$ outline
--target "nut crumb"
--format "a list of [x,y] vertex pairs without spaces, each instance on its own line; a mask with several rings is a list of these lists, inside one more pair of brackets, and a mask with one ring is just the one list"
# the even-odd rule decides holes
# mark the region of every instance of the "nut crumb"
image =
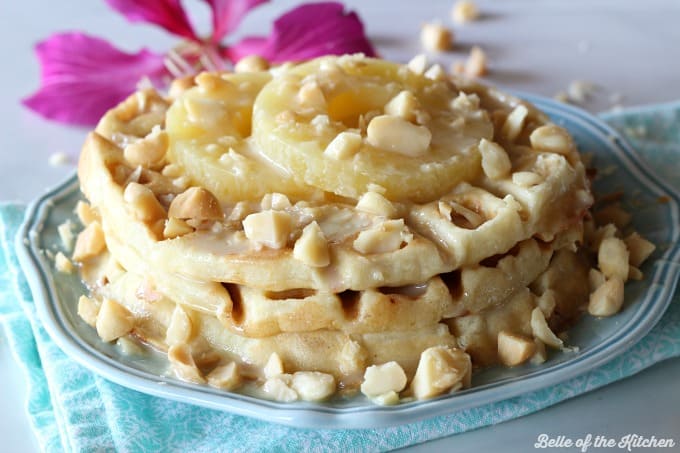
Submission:
[[64,166],[70,163],[70,159],[68,155],[64,152],[60,151],[61,152],[56,152],[51,154],[48,161],[50,166],[56,167],[60,166]]
[[461,24],[477,20],[479,17],[479,11],[477,5],[473,1],[465,0],[460,1],[456,2],[451,12],[451,16],[452,20],[456,23]]
[[591,82],[579,80],[571,81],[567,91],[570,101],[581,104],[585,102],[591,98],[596,89],[596,85]]
[[435,23],[427,23],[422,26],[420,38],[423,46],[426,50],[433,52],[440,52],[450,50],[453,46],[453,41],[454,37],[453,32],[441,24]]
[[72,229],[74,225],[69,218],[64,223],[60,224],[57,228],[58,233],[61,240],[62,244],[67,251],[71,251],[73,247],[75,237]]
[[[481,77],[488,73],[488,59],[486,54],[479,46],[474,46],[471,50],[469,56],[464,65],[464,75],[471,78]],[[458,72],[458,67],[454,65],[454,72]]]
[[62,252],[58,252],[55,256],[55,266],[56,270],[62,273],[71,274],[75,268],[72,263]]

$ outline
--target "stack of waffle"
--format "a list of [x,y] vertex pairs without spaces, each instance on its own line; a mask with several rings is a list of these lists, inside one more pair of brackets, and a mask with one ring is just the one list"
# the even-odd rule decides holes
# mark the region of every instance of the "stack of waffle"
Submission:
[[240,73],[203,73],[191,79],[177,81],[167,98],[152,90],[140,91],[106,114],[85,144],[79,166],[80,185],[89,202],[78,205],[84,227],[73,254],[92,293],[79,299],[79,313],[106,340],[124,345],[132,337],[167,353],[171,369],[182,379],[228,389],[244,385],[275,401],[314,400],[359,389],[378,402],[389,403],[407,397],[428,398],[469,385],[471,368],[499,363],[511,366],[545,359],[545,346],[563,347],[558,335],[588,303],[594,279],[591,261],[581,247],[593,200],[583,164],[570,135],[529,104],[482,85],[453,80],[439,69],[397,64],[358,56],[324,57],[298,66],[287,65],[267,71]]

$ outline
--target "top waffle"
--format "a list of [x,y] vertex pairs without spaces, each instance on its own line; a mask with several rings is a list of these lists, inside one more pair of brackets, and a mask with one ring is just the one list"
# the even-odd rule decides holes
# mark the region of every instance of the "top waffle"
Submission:
[[324,58],[273,73],[233,74],[204,73],[196,77],[196,85],[170,100],[151,92],[139,92],[106,115],[88,140],[78,169],[83,191],[102,214],[102,226],[116,255],[140,257],[155,270],[196,280],[233,283],[266,290],[313,289],[334,292],[418,284],[436,276],[508,251],[517,243],[535,237],[547,242],[579,225],[592,200],[583,167],[570,136],[529,105],[480,86],[459,87],[448,79],[434,80],[408,70],[406,66],[355,56]]

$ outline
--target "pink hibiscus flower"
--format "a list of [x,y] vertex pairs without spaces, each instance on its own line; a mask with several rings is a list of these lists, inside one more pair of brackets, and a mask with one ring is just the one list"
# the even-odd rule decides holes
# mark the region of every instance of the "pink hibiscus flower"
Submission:
[[268,0],[203,0],[210,6],[212,14],[212,31],[208,37],[198,37],[180,0],[106,0],[109,5],[132,22],[144,22],[154,24],[184,39],[178,46],[163,54],[143,49],[136,53],[125,53],[102,39],[78,32],[67,32],[54,35],[36,45],[36,51],[41,67],[41,85],[39,90],[22,101],[24,105],[48,119],[74,125],[93,125],[108,110],[124,99],[135,90],[140,81],[147,80],[158,88],[166,87],[172,78],[205,70],[226,69],[246,55],[259,55],[274,63],[286,61],[300,61],[323,55],[361,52],[374,57],[375,51],[365,35],[361,19],[353,12],[346,12],[342,4],[333,2],[304,4],[285,13],[275,21],[271,34],[267,37],[248,37],[233,45],[224,44],[223,39],[236,28],[247,13]]

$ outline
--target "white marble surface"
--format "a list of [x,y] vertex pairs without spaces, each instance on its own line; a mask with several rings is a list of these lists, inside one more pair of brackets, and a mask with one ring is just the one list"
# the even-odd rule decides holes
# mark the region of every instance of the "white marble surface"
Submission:
[[[549,96],[565,90],[571,81],[583,80],[597,84],[597,90],[584,107],[594,112],[608,109],[618,102],[625,106],[680,100],[680,25],[680,1],[654,1],[606,0],[595,2],[560,0],[548,2],[533,0],[477,1],[484,15],[481,21],[456,28],[457,50],[433,56],[433,60],[448,64],[464,58],[471,45],[480,45],[487,50],[491,64],[490,83]],[[145,25],[129,25],[117,14],[110,14],[103,0],[72,0],[64,3],[45,0],[0,1],[0,50],[4,69],[0,73],[0,199],[27,202],[71,173],[86,131],[46,122],[19,106],[19,99],[38,87],[39,68],[31,50],[34,43],[58,30],[82,30],[111,39],[119,46],[133,52],[143,45],[162,51],[175,43],[174,38]],[[671,437],[680,445],[680,359],[663,362],[636,376],[524,418],[417,446],[411,451],[531,451],[538,434],[564,435],[575,439],[590,434],[617,437],[630,433]],[[419,51],[418,33],[421,23],[437,19],[448,25],[451,0],[392,1],[388,0],[353,1],[345,2],[360,12],[371,37],[384,57],[405,61]],[[0,435],[3,451],[31,452],[37,449],[24,409],[25,386],[4,338],[0,338]],[[298,2],[278,0],[250,14],[237,34],[263,33],[274,16]],[[63,151],[70,156],[72,164],[55,167],[48,165],[49,155]],[[199,1],[186,1],[203,24],[207,23],[207,10]]]

